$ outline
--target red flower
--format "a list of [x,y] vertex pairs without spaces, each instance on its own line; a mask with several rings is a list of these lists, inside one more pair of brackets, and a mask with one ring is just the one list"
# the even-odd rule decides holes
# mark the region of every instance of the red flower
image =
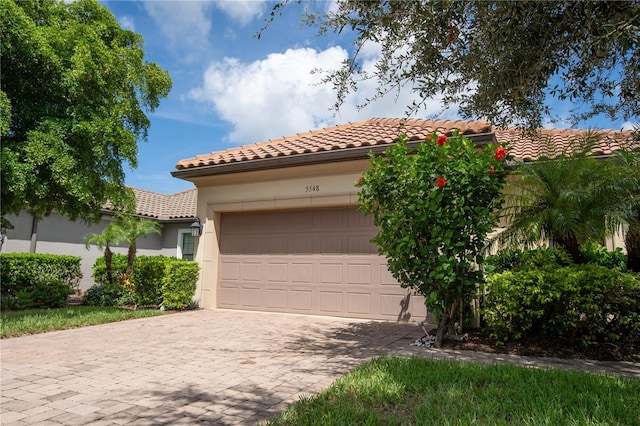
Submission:
[[443,187],[446,183],[446,179],[444,178],[439,177],[437,178],[436,179],[436,184],[439,188]]
[[444,135],[439,135],[436,142],[438,146],[442,146],[446,143],[447,137]]
[[493,174],[495,173],[495,170],[493,164],[490,168],[490,173]]
[[361,175],[358,179],[358,181],[360,184],[361,182],[362,184],[363,178]]
[[497,160],[503,160],[507,155],[507,151],[502,147],[498,147],[496,150],[494,155]]

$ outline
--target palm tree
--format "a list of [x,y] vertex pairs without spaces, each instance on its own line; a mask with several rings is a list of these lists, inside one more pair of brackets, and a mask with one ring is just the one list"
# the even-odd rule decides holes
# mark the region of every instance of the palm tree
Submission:
[[619,217],[612,214],[622,190],[620,183],[612,178],[610,163],[587,155],[589,148],[587,141],[571,156],[564,153],[552,159],[544,159],[534,163],[525,163],[519,166],[515,173],[516,181],[506,190],[503,216],[509,225],[506,231],[500,236],[500,240],[529,246],[538,243],[542,240],[549,240],[566,250],[576,263],[581,263],[580,246],[589,241],[603,241],[608,235],[612,235],[620,223]]
[[143,219],[137,218],[131,215],[122,214],[118,216],[115,226],[121,237],[121,240],[129,244],[128,255],[127,268],[125,273],[127,277],[131,276],[133,264],[136,256],[137,248],[136,242],[139,237],[145,236],[151,233],[161,234],[159,223],[148,219]]
[[105,265],[107,278],[107,282],[111,284],[115,283],[113,272],[112,260],[113,254],[110,247],[119,243],[122,239],[120,233],[115,224],[112,222],[105,227],[101,233],[94,233],[88,234],[85,238],[85,245],[88,250],[91,244],[97,245],[99,249],[104,249]]
[[618,200],[618,206],[617,213],[622,221],[628,225],[624,236],[625,246],[627,253],[627,268],[635,272],[640,272],[640,150],[621,150],[616,152],[616,175],[613,177],[619,181],[624,190]]

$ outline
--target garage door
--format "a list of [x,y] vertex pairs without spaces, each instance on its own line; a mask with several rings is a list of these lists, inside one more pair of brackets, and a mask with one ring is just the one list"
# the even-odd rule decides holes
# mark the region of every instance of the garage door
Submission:
[[375,234],[372,218],[365,216],[354,207],[323,209],[222,214],[221,221],[220,261],[218,289],[218,306],[224,308],[394,320],[422,320],[426,314],[423,299],[402,288],[387,270],[385,258],[377,255],[377,247],[369,242]]

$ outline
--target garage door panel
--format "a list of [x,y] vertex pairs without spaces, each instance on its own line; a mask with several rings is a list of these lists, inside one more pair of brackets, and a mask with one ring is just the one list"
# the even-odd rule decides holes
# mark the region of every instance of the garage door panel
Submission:
[[294,283],[313,283],[313,262],[307,263],[293,263],[291,266],[291,281]]
[[261,288],[241,287],[240,294],[239,293],[241,305],[245,307],[259,307],[262,305]]
[[386,268],[386,259],[377,254],[377,247],[369,242],[375,232],[371,218],[366,218],[354,208],[337,208],[305,211],[223,214],[221,223],[220,266],[218,289],[218,306],[228,308],[288,312],[392,320],[425,317],[423,299],[416,297],[407,297],[407,290],[401,288]]
[[371,303],[371,293],[360,293],[352,292],[347,294],[347,314],[356,314],[368,316],[372,314]]
[[323,254],[327,254],[344,253],[343,242],[344,236],[339,234],[332,234],[316,237],[314,240],[314,246],[313,253]]
[[314,230],[323,231],[328,231],[337,229],[339,230],[345,227],[343,223],[344,213],[342,209],[336,209],[332,210],[317,210],[313,211],[313,223],[312,225]]
[[369,235],[355,235],[347,237],[347,254],[377,254],[377,247],[370,242],[372,237]]
[[279,289],[269,288],[266,292],[266,304],[268,308],[275,309],[287,309],[287,289],[283,288]]
[[328,314],[336,314],[341,313],[343,309],[342,302],[343,296],[342,292],[336,291],[320,291],[320,312]]
[[303,236],[295,235],[291,237],[292,240],[290,245],[291,249],[289,252],[293,255],[299,254],[303,254],[309,255],[314,253],[314,239],[310,236]]
[[261,271],[262,263],[254,262],[243,262],[241,270],[242,271],[241,275],[243,281],[261,281]]
[[289,281],[288,268],[289,265],[286,263],[269,263],[266,265],[267,271],[267,275],[266,280],[270,283],[275,283],[279,282],[281,283],[285,283]]
[[389,316],[397,315],[398,311],[398,307],[401,305],[405,298],[404,296],[396,294],[380,294],[380,311],[382,315]]
[[397,281],[389,271],[388,271],[386,262],[378,266],[378,268],[381,286],[385,286],[396,287],[399,285]]
[[342,284],[343,280],[343,265],[334,263],[320,263],[320,275],[319,284]]
[[239,291],[239,288],[232,286],[227,286],[221,285],[218,292],[219,302],[222,307],[227,306],[231,307],[239,305],[239,299],[238,295]]
[[348,285],[371,285],[371,264],[348,264]]
[[241,262],[229,261],[221,262],[220,269],[220,276],[222,280],[227,280],[238,281],[240,276],[240,272]]
[[291,309],[295,311],[307,313],[313,313],[313,292],[310,290],[291,290]]
[[270,253],[277,254],[286,254],[290,252],[289,247],[289,239],[283,236],[281,237],[276,237],[270,238],[266,240],[267,248],[266,250]]

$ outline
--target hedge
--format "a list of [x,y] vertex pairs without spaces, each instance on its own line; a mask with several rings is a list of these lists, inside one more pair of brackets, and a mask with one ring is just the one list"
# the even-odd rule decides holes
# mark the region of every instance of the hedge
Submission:
[[183,309],[188,307],[193,304],[193,298],[196,290],[196,286],[199,273],[199,268],[198,264],[192,261],[175,259],[167,264],[166,273],[162,282],[162,298],[164,307],[168,309]]
[[52,308],[65,306],[66,298],[78,290],[80,280],[82,276],[80,265],[81,258],[77,256],[27,253],[9,253],[0,255],[0,271],[1,293],[4,298],[14,300],[10,305],[21,308],[40,307]]
[[[525,250],[509,248],[500,251],[496,254],[487,257],[485,264],[485,269],[490,272],[500,273],[509,270],[515,271],[523,268],[528,269],[536,267],[548,267],[549,265],[564,266],[568,266],[574,263],[570,256],[563,250],[559,248],[540,247],[540,248]],[[619,268],[623,271],[626,271],[627,256],[623,253],[621,248],[617,248],[612,251],[597,243],[590,243],[580,246],[580,252],[585,264],[594,264],[610,268]]]
[[498,343],[523,338],[529,335],[540,334],[564,337],[587,346],[594,342],[640,345],[640,276],[594,264],[564,266],[550,265],[543,267],[521,268],[487,276],[486,293],[484,299],[483,318],[489,330]]
[[136,304],[141,305],[160,305],[162,302],[162,283],[168,263],[172,261],[171,258],[163,256],[137,256],[134,262],[131,281],[134,287],[134,295]]
[[[199,274],[199,266],[196,262],[163,256],[138,256],[134,261],[131,280],[133,291],[130,295],[124,287],[118,284],[112,285],[106,283],[106,276],[104,262],[104,258],[99,258],[93,266],[94,280],[98,277],[94,286],[87,291],[83,303],[88,305],[109,306],[128,304],[147,306],[163,306],[167,309],[184,309],[192,306]],[[125,268],[114,268],[114,274],[116,278],[126,270],[126,256],[116,255],[125,259]]]
[[[104,256],[97,258],[92,269],[92,276],[96,285],[101,285],[110,284],[107,279],[105,259]],[[114,281],[118,283],[118,277],[122,274],[126,272],[128,256],[126,255],[113,253],[112,258],[112,265]]]

